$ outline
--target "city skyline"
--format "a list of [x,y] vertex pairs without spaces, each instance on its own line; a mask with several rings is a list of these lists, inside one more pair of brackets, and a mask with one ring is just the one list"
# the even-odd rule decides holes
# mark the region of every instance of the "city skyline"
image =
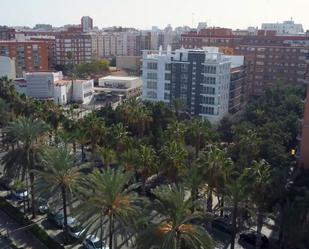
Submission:
[[[66,24],[79,24],[81,16],[91,16],[94,20],[94,26],[103,27],[117,26],[132,27],[143,29],[149,29],[153,26],[164,27],[170,23],[173,27],[186,25],[196,27],[199,22],[207,22],[209,26],[218,26],[236,29],[237,28],[246,28],[249,26],[260,27],[263,22],[280,22],[293,18],[295,22],[303,24],[305,30],[309,28],[309,18],[306,12],[308,5],[307,0],[296,0],[293,6],[289,3],[285,1],[275,0],[264,0],[258,1],[254,0],[249,3],[241,0],[230,1],[224,0],[217,2],[206,3],[201,0],[192,0],[189,4],[183,1],[171,0],[167,2],[159,0],[155,4],[147,4],[145,7],[145,2],[140,0],[115,0],[111,2],[107,2],[99,0],[91,0],[87,2],[80,0],[68,0],[64,1],[56,0],[30,0],[25,2],[20,0],[10,0],[12,1],[2,3],[3,12],[0,17],[0,25],[17,26],[34,26],[35,24],[42,23],[50,24],[54,26],[62,26]],[[228,12],[224,11],[227,9],[231,10]],[[45,10],[48,5],[48,11]]]

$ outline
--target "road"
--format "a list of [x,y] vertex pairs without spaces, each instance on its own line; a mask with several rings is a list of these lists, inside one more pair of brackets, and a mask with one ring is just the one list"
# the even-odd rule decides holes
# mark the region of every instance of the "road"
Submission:
[[27,249],[47,249],[40,241],[29,232],[24,229],[16,230],[22,227],[21,226],[0,210],[0,233],[4,235],[5,235],[9,234],[9,238],[13,241],[16,246],[21,247]]

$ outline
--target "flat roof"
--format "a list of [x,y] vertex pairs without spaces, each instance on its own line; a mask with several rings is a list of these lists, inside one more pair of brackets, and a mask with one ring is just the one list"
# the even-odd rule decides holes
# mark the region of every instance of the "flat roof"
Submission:
[[100,78],[101,81],[101,79],[104,80],[112,80],[125,81],[129,81],[139,79],[139,77],[122,76],[114,76],[110,75],[105,77]]

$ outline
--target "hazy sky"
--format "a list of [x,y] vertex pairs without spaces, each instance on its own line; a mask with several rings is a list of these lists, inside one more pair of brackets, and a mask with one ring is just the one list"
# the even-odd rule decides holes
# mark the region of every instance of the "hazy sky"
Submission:
[[235,28],[245,28],[249,26],[260,26],[262,22],[275,22],[289,19],[293,17],[295,22],[303,24],[306,29],[309,29],[309,0],[151,0],[47,0],[0,0],[0,25],[8,25],[12,26],[23,25],[32,26],[38,23],[47,23],[56,26],[61,26],[65,24],[76,24],[80,22],[80,17],[84,15],[90,15],[94,20],[94,25],[99,27],[120,26],[143,28],[149,28],[153,26],[163,27],[171,23],[173,27],[178,26],[187,25],[191,26],[193,13],[194,27],[200,21],[207,21],[210,26],[217,26]]

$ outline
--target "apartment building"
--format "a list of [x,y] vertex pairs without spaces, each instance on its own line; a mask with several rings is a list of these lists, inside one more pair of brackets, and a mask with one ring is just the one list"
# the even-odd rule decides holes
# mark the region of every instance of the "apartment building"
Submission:
[[10,28],[6,26],[0,26],[0,40],[11,40],[15,39],[15,30],[14,28]]
[[201,48],[205,46],[215,46],[219,47],[230,48],[234,55],[241,55],[245,56],[245,61],[250,87],[250,95],[261,95],[267,87],[279,81],[287,84],[296,85],[307,83],[304,80],[304,75],[308,72],[307,68],[309,55],[309,37],[303,36],[277,36],[275,31],[258,31],[257,35],[241,36],[233,35],[232,30],[224,29],[215,30],[213,29],[207,29],[200,32],[192,32],[182,35],[182,46],[189,49],[196,48]]
[[[185,106],[187,111],[192,115],[199,116],[210,121],[212,123],[217,123],[229,112],[230,94],[231,70],[232,60],[234,60],[235,68],[242,66],[244,58],[240,56],[233,58],[233,56],[226,56],[219,52],[219,48],[210,47],[202,49],[179,49],[172,52],[170,48],[166,51],[144,51],[143,56],[142,63],[143,76],[142,74],[143,86],[142,99],[148,101],[162,101],[166,103],[170,103],[177,99],[181,100]],[[238,108],[236,101],[241,101],[241,96],[236,96],[236,94],[241,95],[242,91],[233,89],[234,96],[232,101],[233,105],[233,109]]]
[[[70,63],[76,64],[87,63],[91,62],[92,58],[92,39],[90,34],[83,33],[82,34],[79,29],[73,30],[63,31],[56,34],[56,42],[55,40],[56,48],[56,64],[61,65],[72,64]],[[72,55],[72,59],[68,57],[68,54]]]
[[302,24],[297,24],[292,20],[287,20],[289,21],[284,21],[281,23],[263,23],[261,28],[263,29],[261,30],[269,30],[276,31],[277,35],[296,35],[304,33],[304,30]]
[[5,56],[9,57],[15,61],[16,65],[16,71],[17,77],[21,77],[24,72],[43,71],[47,71],[49,67],[48,64],[48,48],[46,43],[42,41],[23,41],[9,40],[7,41],[0,41],[0,56]]
[[82,31],[85,32],[90,32],[93,28],[93,19],[91,17],[87,16],[83,16],[81,19],[81,23]]

